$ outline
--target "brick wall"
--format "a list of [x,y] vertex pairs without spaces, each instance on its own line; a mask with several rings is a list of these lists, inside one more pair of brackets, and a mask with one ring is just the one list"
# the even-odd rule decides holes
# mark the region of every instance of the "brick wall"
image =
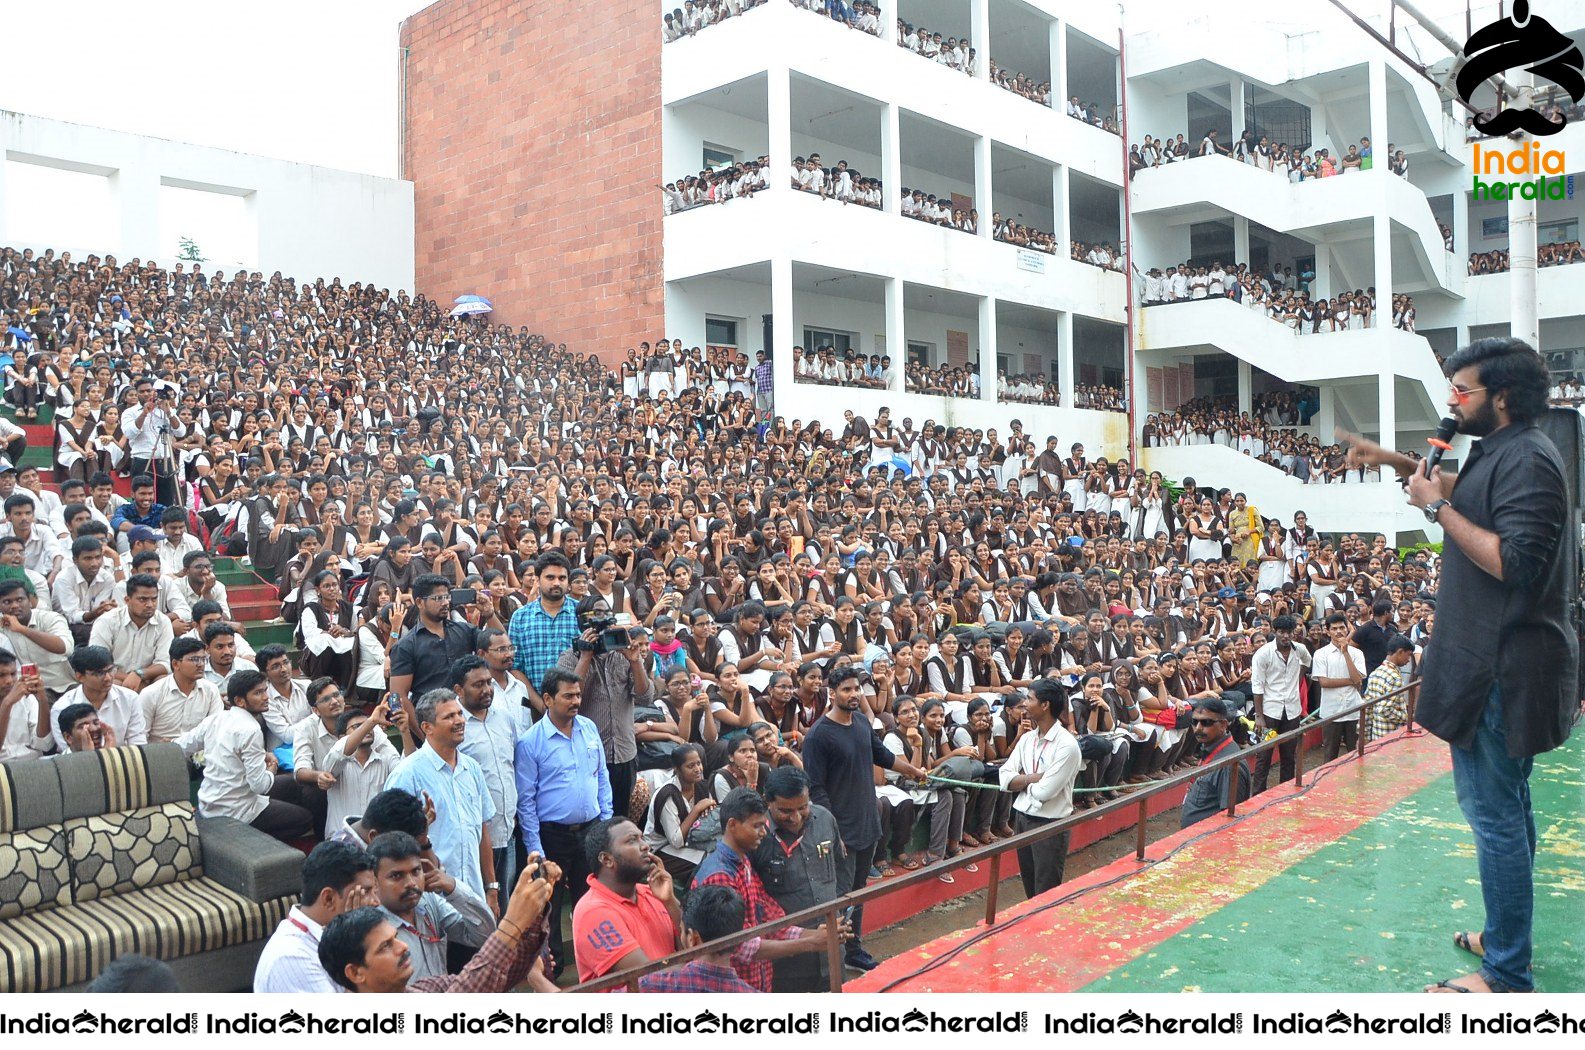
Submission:
[[659,7],[639,0],[614,0],[600,4],[538,0],[441,0],[403,22],[406,106],[403,176],[415,182],[415,253],[417,290],[446,302],[463,293],[486,294],[496,305],[495,321],[528,326],[576,349],[613,359],[640,340],[659,337],[664,320],[661,208],[657,191],[661,160]]

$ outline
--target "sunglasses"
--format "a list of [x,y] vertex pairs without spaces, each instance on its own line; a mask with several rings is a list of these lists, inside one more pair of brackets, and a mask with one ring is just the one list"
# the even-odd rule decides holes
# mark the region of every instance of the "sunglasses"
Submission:
[[1484,392],[1487,388],[1482,387],[1478,388],[1464,388],[1456,384],[1450,386],[1450,393],[1456,403],[1460,405],[1467,404],[1473,394]]

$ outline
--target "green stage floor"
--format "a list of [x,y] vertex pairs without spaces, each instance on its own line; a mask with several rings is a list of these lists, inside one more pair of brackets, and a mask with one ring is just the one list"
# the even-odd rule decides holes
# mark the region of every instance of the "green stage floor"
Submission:
[[[1449,772],[1368,822],[1143,955],[1085,987],[1095,991],[1178,991],[1197,987],[1206,991],[1417,990],[1427,983],[1474,969],[1474,959],[1451,945],[1453,931],[1482,927],[1483,911],[1471,832],[1461,816]],[[1585,742],[1582,730],[1564,748],[1538,758],[1531,783],[1537,826],[1534,978],[1543,991],[1585,991]]]
[[[975,931],[961,931],[887,962],[853,986],[853,990],[1180,992],[1417,991],[1429,982],[1475,970],[1477,962],[1451,944],[1453,931],[1483,927],[1483,912],[1471,834],[1457,807],[1446,745],[1423,735],[1391,738],[1364,760],[1329,767],[1316,788],[1256,811],[1231,827],[1205,823],[1151,848],[1148,856],[1165,860],[1141,872],[1130,857],[1016,909],[1009,916],[1030,916],[964,947]],[[1538,758],[1531,783],[1537,822],[1535,976],[1540,991],[1585,991],[1585,728],[1562,749]],[[1039,912],[1040,903],[1090,887],[1065,904]],[[1255,805],[1289,792],[1276,786]]]

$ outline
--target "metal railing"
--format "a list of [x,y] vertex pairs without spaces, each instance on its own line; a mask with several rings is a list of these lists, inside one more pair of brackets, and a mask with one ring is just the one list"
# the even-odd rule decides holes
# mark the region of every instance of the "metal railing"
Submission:
[[[940,874],[985,861],[989,866],[984,918],[986,928],[996,927],[1003,855],[1063,834],[1086,822],[1129,809],[1134,810],[1135,860],[1146,863],[1148,800],[1215,770],[1241,762],[1296,741],[1294,791],[1304,789],[1305,738],[1313,729],[1357,719],[1356,757],[1363,760],[1367,752],[1368,711],[1377,704],[1400,697],[1407,697],[1407,726],[1413,727],[1420,682],[1415,681],[1380,697],[1328,717],[1307,720],[1297,728],[1162,781],[1132,790],[1129,794],[1064,818],[863,888],[693,948],[681,950],[639,966],[574,986],[568,991],[601,992],[623,987],[637,993],[639,978],[706,956],[717,954],[791,926],[825,925],[827,931],[837,930],[842,911],[936,879]],[[831,932],[825,937],[831,992],[843,991],[843,942]],[[1229,818],[1237,815],[1239,776],[1229,776],[1225,813]]]

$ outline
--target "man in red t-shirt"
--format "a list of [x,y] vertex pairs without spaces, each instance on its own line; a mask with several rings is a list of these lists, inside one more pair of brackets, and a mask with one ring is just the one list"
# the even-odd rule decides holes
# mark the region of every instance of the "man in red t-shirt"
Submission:
[[584,847],[590,871],[587,893],[578,901],[573,914],[573,946],[580,981],[587,982],[611,973],[633,969],[669,954],[678,949],[681,911],[674,894],[672,878],[658,858],[653,855],[639,827],[627,818],[616,818],[597,822],[585,832]]

